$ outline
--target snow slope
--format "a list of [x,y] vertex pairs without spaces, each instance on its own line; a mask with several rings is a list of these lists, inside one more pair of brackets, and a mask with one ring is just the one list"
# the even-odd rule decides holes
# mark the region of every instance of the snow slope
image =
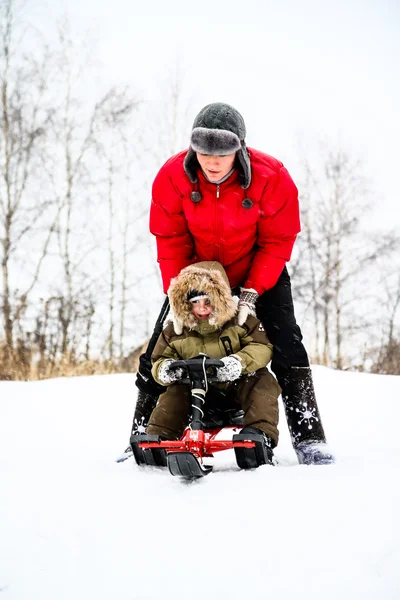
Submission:
[[338,372],[314,366],[315,383],[326,431],[337,456],[337,465],[321,467],[298,466],[289,439],[284,417],[281,412],[281,439],[276,455],[282,466],[239,472],[230,451],[221,457],[214,473],[200,481],[185,484],[162,470],[138,468],[131,460],[119,465],[112,461],[126,446],[135,396],[134,375],[101,376],[26,383],[0,382],[0,600],[139,600],[172,599],[188,596],[193,600],[235,599],[314,600],[398,600],[400,596],[400,436],[400,377]]

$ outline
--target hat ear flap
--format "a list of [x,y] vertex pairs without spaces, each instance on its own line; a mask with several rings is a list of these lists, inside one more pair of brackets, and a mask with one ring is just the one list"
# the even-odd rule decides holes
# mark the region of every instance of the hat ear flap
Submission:
[[188,151],[184,160],[184,169],[189,178],[192,183],[196,183],[198,179],[197,176],[197,171],[200,167],[195,151],[190,147]]
[[251,166],[249,154],[246,146],[243,141],[241,148],[237,151],[236,156],[236,162],[239,173],[239,178],[240,184],[243,189],[249,188],[251,181]]

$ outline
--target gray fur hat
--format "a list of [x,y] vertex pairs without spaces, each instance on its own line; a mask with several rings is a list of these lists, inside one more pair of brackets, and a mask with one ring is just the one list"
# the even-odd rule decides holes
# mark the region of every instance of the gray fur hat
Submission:
[[247,189],[251,182],[251,168],[249,156],[245,143],[246,129],[244,120],[240,113],[232,106],[222,103],[213,103],[204,107],[195,118],[191,135],[190,146],[184,162],[184,169],[192,183],[197,183],[197,171],[200,167],[196,156],[196,152],[213,155],[226,155],[236,153],[235,167],[239,172],[239,180],[242,188]]

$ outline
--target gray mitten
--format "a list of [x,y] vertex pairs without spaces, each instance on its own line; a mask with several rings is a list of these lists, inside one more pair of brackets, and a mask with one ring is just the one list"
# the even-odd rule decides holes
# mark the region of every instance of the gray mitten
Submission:
[[240,359],[235,355],[231,355],[221,359],[225,366],[217,368],[217,377],[218,381],[223,382],[233,381],[237,379],[241,376],[242,372],[242,367]]
[[238,310],[238,314],[237,319],[238,325],[242,326],[245,322],[250,314],[256,317],[256,312],[255,305],[259,295],[254,289],[241,288],[241,294],[239,299]]
[[171,359],[165,359],[161,364],[158,370],[158,379],[165,385],[169,385],[181,379],[183,375],[183,369],[181,368],[173,369],[175,370],[170,369],[171,366],[175,361]]

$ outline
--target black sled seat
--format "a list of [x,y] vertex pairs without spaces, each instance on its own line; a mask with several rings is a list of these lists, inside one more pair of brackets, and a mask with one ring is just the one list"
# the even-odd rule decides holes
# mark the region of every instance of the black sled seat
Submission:
[[235,408],[225,410],[215,409],[206,410],[203,420],[203,426],[205,430],[210,429],[214,429],[228,427],[235,427],[233,426],[242,427],[243,425],[244,414],[243,410]]
[[212,385],[208,389],[208,393],[205,400],[204,411],[204,415],[202,422],[204,429],[214,429],[232,426],[243,427],[244,412],[241,407],[235,396],[227,395],[224,390],[220,390]]

